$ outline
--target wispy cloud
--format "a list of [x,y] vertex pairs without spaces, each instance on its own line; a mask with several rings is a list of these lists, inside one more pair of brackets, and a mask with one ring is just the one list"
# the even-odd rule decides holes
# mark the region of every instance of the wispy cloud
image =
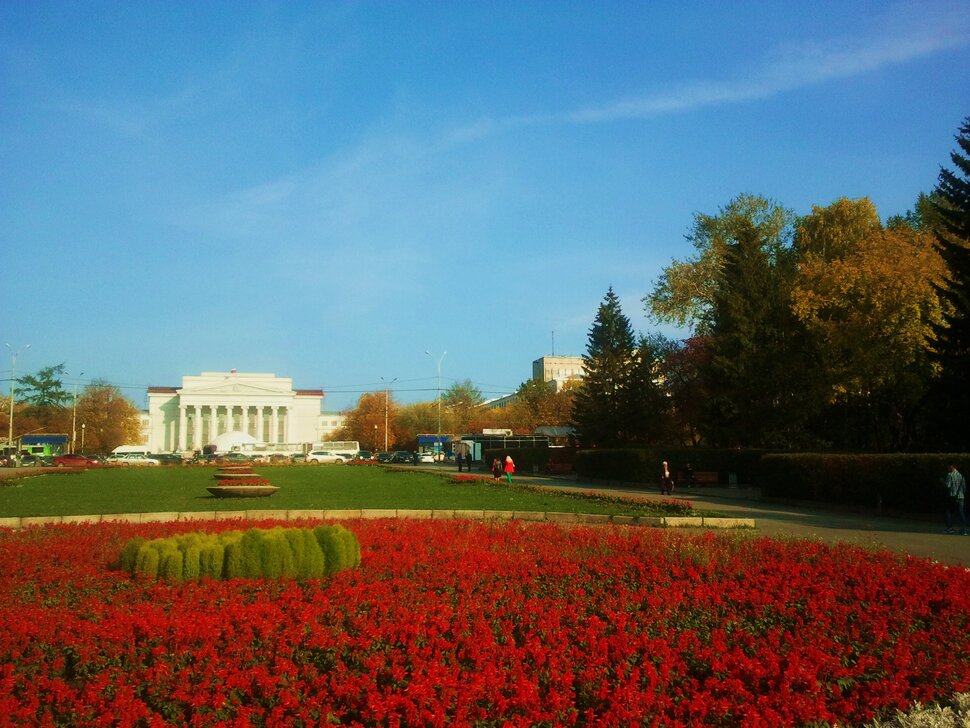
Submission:
[[763,62],[742,78],[685,82],[673,88],[575,109],[545,114],[482,119],[450,132],[447,143],[460,144],[515,129],[554,124],[593,124],[635,119],[644,119],[721,105],[742,103],[770,97],[832,80],[858,76],[970,44],[970,7],[965,4],[905,3],[892,5],[867,36],[778,46]]

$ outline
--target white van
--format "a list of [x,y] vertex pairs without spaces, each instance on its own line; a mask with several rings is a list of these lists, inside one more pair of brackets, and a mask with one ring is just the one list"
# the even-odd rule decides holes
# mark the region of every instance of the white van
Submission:
[[151,454],[150,449],[145,445],[122,445],[112,449],[112,455],[137,455],[150,456]]

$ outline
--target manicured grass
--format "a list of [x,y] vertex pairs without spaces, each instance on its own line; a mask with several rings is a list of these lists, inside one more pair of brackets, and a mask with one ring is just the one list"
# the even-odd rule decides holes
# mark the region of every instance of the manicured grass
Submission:
[[583,513],[627,515],[688,515],[681,506],[575,494],[488,482],[455,483],[447,473],[392,470],[382,466],[324,466],[254,467],[258,477],[266,479],[281,490],[267,498],[215,498],[205,488],[216,484],[215,467],[97,468],[78,474],[50,474],[0,481],[0,517],[162,512],[323,509],[454,509]]

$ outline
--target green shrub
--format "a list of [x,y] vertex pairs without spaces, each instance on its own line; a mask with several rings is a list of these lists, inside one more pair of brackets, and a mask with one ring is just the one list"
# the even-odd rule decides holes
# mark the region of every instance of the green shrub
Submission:
[[179,550],[175,543],[167,543],[163,548],[159,550],[159,556],[158,577],[172,583],[179,583],[183,581],[183,569],[184,561],[183,552]]
[[183,554],[183,580],[190,581],[198,580],[201,574],[201,550],[198,544],[190,542],[185,547]]
[[148,541],[140,537],[133,538],[123,547],[119,560],[122,569],[134,575],[162,579],[174,583],[206,577],[211,579],[256,578],[315,579],[360,564],[360,546],[354,534],[339,524],[315,529],[297,528],[250,529],[244,532],[230,531],[219,534],[191,533]]
[[325,557],[314,532],[309,529],[300,529],[299,533],[303,544],[302,558],[298,561],[297,568],[298,574],[297,578],[302,580],[322,578],[326,573]]
[[147,540],[142,537],[134,537],[125,544],[120,556],[120,569],[134,574],[138,551]]
[[314,533],[324,557],[324,574],[329,575],[342,569],[346,560],[344,544],[342,540],[337,537],[334,531],[334,526],[323,525],[315,528]]
[[151,578],[157,578],[159,565],[159,552],[157,548],[149,542],[142,545],[138,550],[135,562],[134,574],[140,575]]
[[263,558],[262,539],[258,529],[253,528],[243,533],[239,543],[241,556],[241,576],[245,578],[259,578],[263,573]]
[[243,557],[241,544],[242,532],[230,532],[222,535],[226,538],[219,538],[223,545],[224,552],[223,567],[220,578],[227,579],[244,577]]
[[223,574],[223,564],[224,560],[225,544],[215,538],[204,542],[199,548],[199,576],[215,580],[221,579]]

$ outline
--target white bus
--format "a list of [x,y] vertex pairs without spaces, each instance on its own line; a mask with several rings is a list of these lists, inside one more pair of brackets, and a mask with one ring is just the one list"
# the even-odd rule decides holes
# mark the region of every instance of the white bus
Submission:
[[357,458],[360,451],[359,441],[326,441],[328,442],[313,443],[312,450],[321,450],[330,452],[334,454],[346,457],[348,459],[353,459]]

